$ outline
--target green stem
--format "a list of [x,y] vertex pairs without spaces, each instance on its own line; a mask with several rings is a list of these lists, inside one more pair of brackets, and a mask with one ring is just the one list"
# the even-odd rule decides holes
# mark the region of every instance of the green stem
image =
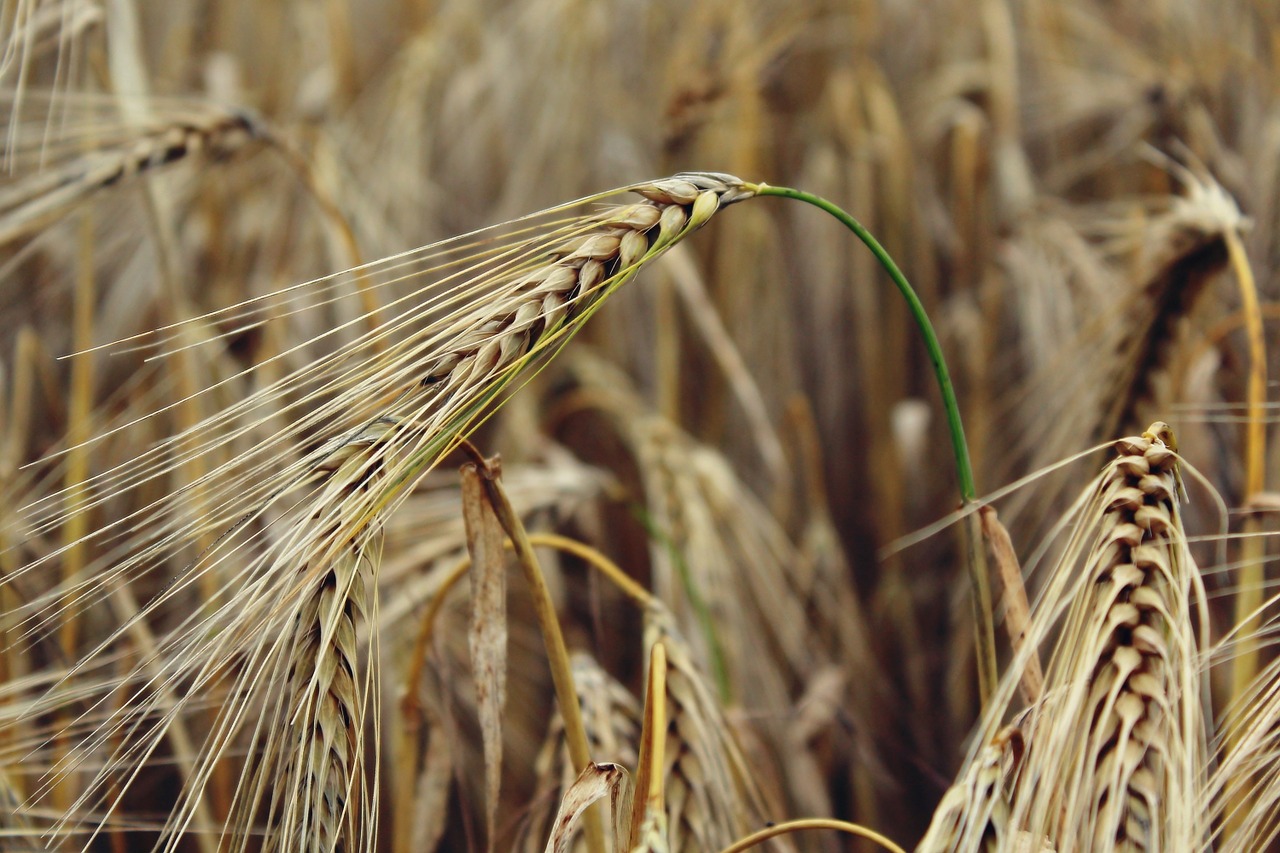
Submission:
[[[967,506],[976,502],[977,496],[971,462],[955,391],[938,339],[922,302],[892,257],[866,228],[847,212],[828,200],[797,189],[760,184],[747,186],[759,196],[773,196],[801,201],[823,210],[841,222],[865,244],[888,274],[906,301],[927,349],[944,405],[963,505]],[[975,597],[975,614],[978,618],[976,639],[980,690],[984,706],[996,683],[995,643],[990,586],[980,540],[969,543],[967,560]],[[968,527],[968,539],[974,538],[972,527]]]
[[758,196],[774,196],[799,200],[823,210],[841,222],[865,244],[889,275],[907,302],[914,320],[923,338],[938,383],[946,413],[962,499],[965,505],[976,500],[976,488],[962,422],[951,378],[936,334],[920,299],[891,256],[859,221],[830,201],[800,190],[761,184],[756,188]]

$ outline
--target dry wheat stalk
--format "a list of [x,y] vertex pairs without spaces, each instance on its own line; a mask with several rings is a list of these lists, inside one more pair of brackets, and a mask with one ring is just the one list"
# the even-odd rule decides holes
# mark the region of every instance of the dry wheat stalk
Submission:
[[[825,645],[838,628],[824,620],[829,611],[823,608],[814,622],[806,621],[805,607],[814,572],[780,523],[739,478],[717,448],[700,443],[666,418],[653,413],[631,386],[624,374],[585,353],[578,353],[571,364],[586,393],[609,416],[636,459],[645,491],[653,591],[668,604],[696,651],[719,679],[727,678],[748,688],[741,700],[762,709],[771,705],[780,711],[789,705],[791,676],[805,677],[827,660]],[[856,612],[844,611],[839,619],[856,618]]]
[[1152,268],[1130,310],[1134,316],[1127,333],[1117,343],[1116,374],[1110,399],[1111,403],[1101,427],[1112,430],[1132,425],[1150,408],[1167,406],[1171,401],[1159,397],[1161,383],[1174,385],[1174,394],[1181,393],[1183,377],[1166,375],[1179,367],[1173,356],[1176,345],[1187,337],[1185,326],[1201,300],[1215,274],[1226,267],[1228,260],[1227,235],[1247,228],[1249,224],[1233,196],[1208,174],[1197,174],[1170,161],[1169,167],[1185,186],[1185,196],[1171,198],[1169,209],[1150,224],[1144,236],[1150,243],[1142,260]]
[[1117,442],[1117,457],[1103,475],[1095,507],[1101,511],[1094,542],[1082,568],[1088,582],[1075,600],[1046,679],[1046,701],[1020,773],[1012,818],[1013,825],[1056,841],[1059,849],[1194,849],[1204,838],[1203,817],[1192,807],[1205,762],[1199,651],[1193,633],[1190,597],[1196,571],[1182,534],[1176,478],[1177,455],[1166,446],[1167,427],[1155,424],[1146,435]]
[[[674,614],[694,651],[720,682],[735,685],[735,699],[761,716],[760,734],[789,780],[790,805],[800,814],[828,814],[833,807],[822,783],[823,770],[847,760],[859,777],[858,806],[870,810],[889,775],[877,752],[887,734],[878,730],[879,710],[888,700],[888,689],[874,661],[848,565],[828,518],[810,517],[803,546],[796,544],[773,513],[756,498],[717,448],[702,444],[648,407],[623,373],[581,350],[569,360],[583,394],[608,416],[635,458],[645,492],[653,587]],[[847,675],[856,674],[856,689],[850,689],[850,679],[837,676],[839,717],[852,725],[838,726],[835,712],[806,713],[796,684],[825,683],[824,694],[831,694],[831,664]],[[810,740],[844,742],[852,729],[856,756],[845,750],[819,757],[808,750]]]

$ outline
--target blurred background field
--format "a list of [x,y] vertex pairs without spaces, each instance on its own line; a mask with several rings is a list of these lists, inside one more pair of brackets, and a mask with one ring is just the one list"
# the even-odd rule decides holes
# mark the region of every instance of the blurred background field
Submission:
[[[921,293],[949,360],[984,496],[1105,441],[1167,420],[1191,466],[1186,523],[1207,587],[1214,642],[1238,625],[1268,663],[1272,611],[1264,606],[1276,526],[1276,346],[1260,362],[1250,323],[1272,342],[1280,310],[1280,7],[1269,0],[1133,2],[708,2],[547,0],[521,2],[6,0],[0,13],[3,161],[0,165],[0,514],[0,611],[0,826],[16,849],[149,849],[176,807],[224,693],[182,707],[183,740],[167,736],[153,754],[111,758],[119,730],[94,725],[131,701],[128,673],[223,581],[189,586],[141,617],[142,633],[119,631],[216,539],[175,542],[158,570],[135,582],[97,580],[120,555],[91,531],[179,491],[198,504],[203,478],[234,462],[235,444],[170,458],[147,488],[89,496],[94,478],[360,334],[371,315],[393,320],[412,280],[362,291],[355,274],[254,303],[284,318],[264,326],[209,312],[587,195],[688,170],[709,170],[814,192],[841,204],[876,234]],[[765,197],[736,205],[640,274],[472,438],[484,453],[502,455],[507,488],[531,530],[560,532],[597,548],[664,601],[698,687],[677,698],[668,793],[673,850],[716,850],[768,821],[828,815],[869,825],[911,848],[961,765],[979,712],[968,585],[955,529],[904,539],[955,511],[960,499],[932,369],[901,298],[865,249],[816,209]],[[494,839],[487,838],[484,760],[468,661],[466,583],[448,596],[420,657],[419,626],[465,546],[454,456],[388,517],[371,621],[359,641],[378,677],[380,739],[367,739],[377,850],[542,849],[565,777],[551,686],[532,611],[513,579],[501,797]],[[597,759],[635,765],[645,663],[642,614],[578,558],[541,551],[580,680]],[[1104,460],[1098,452],[1044,474],[995,501],[1038,593],[1037,550]],[[212,850],[253,752],[231,748],[214,769],[175,848]],[[178,346],[150,361],[127,341],[173,323]],[[792,839],[796,850],[840,850],[854,844],[818,833]],[[1238,695],[1227,667],[1211,670],[1216,709]],[[1242,303],[1242,279],[1256,283],[1259,306]]]

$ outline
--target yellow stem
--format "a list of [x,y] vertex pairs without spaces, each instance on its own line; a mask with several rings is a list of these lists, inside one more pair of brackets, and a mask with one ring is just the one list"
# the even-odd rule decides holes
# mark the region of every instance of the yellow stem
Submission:
[[619,566],[597,550],[580,542],[557,534],[547,533],[529,534],[529,543],[536,547],[550,547],[577,556],[602,573],[639,606],[643,608],[650,606],[655,600],[654,596],[630,576]]
[[813,818],[788,821],[767,827],[741,839],[724,849],[720,853],[740,853],[758,844],[782,834],[811,829],[831,829],[870,840],[893,853],[905,853],[904,849],[888,838],[872,830],[853,823],[832,819]]
[[[1245,430],[1245,489],[1243,498],[1246,505],[1265,488],[1266,422],[1265,404],[1267,370],[1262,318],[1255,281],[1240,237],[1235,230],[1227,230],[1225,240],[1231,264],[1239,286],[1248,341],[1250,365],[1247,388],[1247,420]],[[1257,673],[1259,648],[1255,635],[1258,627],[1258,617],[1249,617],[1261,607],[1265,580],[1265,556],[1260,538],[1245,536],[1244,541],[1235,614],[1242,646],[1233,664],[1232,681],[1232,700],[1242,697]],[[1245,533],[1257,532],[1257,518],[1249,515],[1244,522]]]
[[641,831],[647,814],[654,810],[665,810],[664,770],[667,723],[665,702],[667,661],[665,645],[660,640],[651,649],[638,765],[636,775],[636,797],[643,797],[643,801],[633,804],[627,850],[639,844]]
[[1225,239],[1231,263],[1239,285],[1248,338],[1250,365],[1247,388],[1248,421],[1246,428],[1246,477],[1245,498],[1246,502],[1265,488],[1267,360],[1262,315],[1255,280],[1242,242],[1237,231],[1228,230]]
[[[1267,367],[1262,315],[1255,280],[1239,233],[1233,228],[1224,234],[1228,255],[1239,286],[1249,350],[1249,370],[1246,395],[1247,416],[1245,430],[1245,483],[1244,504],[1249,505],[1265,488]],[[1235,605],[1235,622],[1241,648],[1232,665],[1230,707],[1240,707],[1258,673],[1260,654],[1261,609],[1266,581],[1266,550],[1258,516],[1252,513],[1244,518],[1239,577]],[[1231,815],[1244,815],[1251,795],[1244,793],[1227,813]],[[1229,818],[1226,833],[1229,838],[1238,828],[1238,821]],[[1230,747],[1233,751],[1238,744],[1233,742]]]

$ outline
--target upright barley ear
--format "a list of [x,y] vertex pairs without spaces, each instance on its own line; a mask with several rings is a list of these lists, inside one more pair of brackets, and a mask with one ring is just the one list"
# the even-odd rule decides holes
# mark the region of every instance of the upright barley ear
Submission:
[[1167,427],[1158,423],[1141,436],[1121,439],[1087,509],[1089,541],[1077,539],[1067,553],[1066,570],[1080,573],[1066,622],[1048,669],[1045,689],[1014,789],[1011,824],[1053,843],[1058,850],[1195,850],[1205,841],[1206,824],[1194,805],[1205,767],[1206,739],[1201,684],[1202,659],[1193,625],[1192,592],[1199,587],[1198,571],[1187,549],[1179,509],[1176,454],[1166,445]]
[[[1197,638],[1207,630],[1192,603],[1203,598],[1199,574],[1187,548],[1177,497],[1177,455],[1167,446],[1167,426],[1155,423],[1145,434],[1116,441],[1116,455],[1063,522],[1063,529],[1074,530],[1038,601],[1027,628],[1027,645],[1005,674],[978,736],[987,747],[972,753],[960,781],[939,807],[925,850],[1017,850],[1095,851],[1198,850],[1207,839],[1208,819],[1196,805],[1203,783],[1207,750],[1201,674],[1206,664]],[[1026,748],[1014,772],[1002,772],[990,748],[1018,698],[1019,684],[1036,646],[1052,637],[1062,622],[1045,676],[1042,698],[1027,712],[1019,729]]]

